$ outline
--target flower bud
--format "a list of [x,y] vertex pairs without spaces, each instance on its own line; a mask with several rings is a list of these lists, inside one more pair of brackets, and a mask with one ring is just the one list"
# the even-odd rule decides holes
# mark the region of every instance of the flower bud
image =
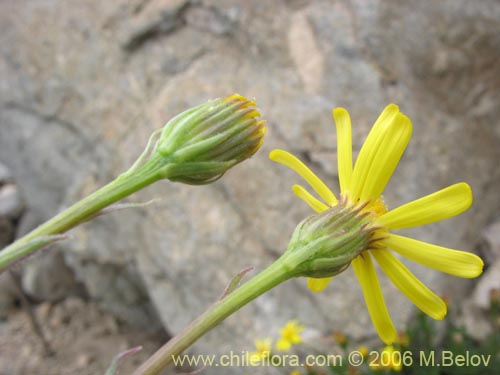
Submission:
[[237,94],[224,98],[212,100],[179,114],[165,125],[154,150],[169,162],[168,176],[170,180],[193,184],[204,184],[209,183],[219,178],[232,166],[250,157],[259,149],[266,131],[265,121],[260,119],[260,112],[255,106],[255,102]]
[[296,227],[284,256],[289,267],[294,270],[295,276],[305,276],[315,278],[321,278],[333,276],[345,270],[354,258],[369,247],[374,229],[368,229],[366,223],[366,214],[361,212],[362,207],[350,207],[345,204],[341,203],[319,214],[310,216],[305,219]]

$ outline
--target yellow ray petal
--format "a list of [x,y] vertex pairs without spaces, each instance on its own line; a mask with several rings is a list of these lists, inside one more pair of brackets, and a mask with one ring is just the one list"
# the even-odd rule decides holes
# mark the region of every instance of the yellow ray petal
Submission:
[[328,284],[331,281],[332,277],[328,277],[324,278],[308,278],[308,288],[314,292],[321,292]]
[[340,188],[342,194],[350,189],[352,174],[352,139],[351,120],[348,112],[343,108],[337,108],[333,110],[333,115],[336,126],[337,136],[337,147],[338,169]]
[[360,192],[360,196],[361,200],[366,200],[377,199],[382,193],[385,188],[406,148],[411,136],[412,130],[412,125],[410,119],[401,113],[397,113],[391,122],[379,127],[381,134],[377,143],[373,144],[373,149],[367,152],[366,160],[360,159],[360,163],[368,163],[367,172],[366,176],[357,176],[357,178],[364,178],[363,186]]
[[410,119],[402,113],[397,113],[392,123],[388,123],[384,131],[386,133],[380,143],[369,170],[368,175],[361,194],[361,199],[377,199],[382,193],[390,179],[400,160],[408,144],[412,134],[412,124]]
[[329,208],[327,205],[320,201],[309,193],[306,189],[299,185],[295,184],[292,188],[295,195],[304,201],[314,210],[318,213],[325,211]]
[[434,293],[426,286],[398,259],[387,250],[372,250],[371,252],[384,272],[398,289],[404,294],[420,309],[425,313],[434,319],[440,320],[443,319],[447,312],[447,307],[444,301]]
[[331,206],[336,205],[338,202],[335,196],[328,187],[324,184],[322,180],[318,177],[303,163],[295,156],[283,150],[276,149],[271,152],[269,156],[271,160],[282,164],[290,168],[306,180],[306,181],[327,204]]
[[458,183],[456,184],[396,208],[378,218],[377,223],[389,229],[396,229],[413,227],[427,224],[446,219],[457,215],[468,209],[471,205],[473,200],[471,188],[467,183]]
[[384,134],[383,130],[386,126],[387,123],[391,123],[394,119],[397,113],[399,113],[399,108],[394,104],[390,104],[383,111],[373,126],[368,136],[361,149],[353,169],[352,180],[350,191],[350,196],[352,200],[356,200],[360,198],[361,192],[366,179],[371,162],[379,144]]
[[484,264],[481,258],[472,253],[446,248],[398,235],[390,234],[388,237],[381,240],[381,244],[397,252],[403,256],[411,260],[437,270],[463,278],[473,278],[479,276],[482,272]]
[[285,339],[282,338],[278,340],[276,344],[276,350],[283,352],[287,352],[291,349],[292,345],[293,344],[289,341]]
[[383,342],[387,344],[393,343],[397,337],[397,332],[393,324],[387,309],[377,275],[370,255],[367,251],[356,257],[352,262],[353,268],[360,283],[368,310],[375,328]]
[[354,200],[360,199],[363,201],[377,199],[383,191],[399,161],[411,137],[412,127],[410,119],[403,114],[397,111],[397,106],[393,105],[389,105],[383,112],[370,132],[361,150],[353,171],[352,182],[352,189],[351,198]]

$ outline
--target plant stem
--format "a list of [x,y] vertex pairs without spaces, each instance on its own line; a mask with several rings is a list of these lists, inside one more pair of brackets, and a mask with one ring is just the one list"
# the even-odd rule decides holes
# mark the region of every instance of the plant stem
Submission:
[[158,158],[151,158],[132,173],[124,173],[114,180],[60,213],[48,221],[44,223],[10,245],[0,251],[0,273],[17,261],[50,242],[50,240],[45,241],[39,240],[52,235],[63,233],[98,214],[100,210],[121,199],[160,179],[166,177],[159,172],[166,169],[160,166],[161,160]]
[[181,332],[169,341],[135,371],[133,375],[155,375],[159,373],[172,362],[173,358],[179,355],[205,334],[229,316],[245,305],[279,284],[293,277],[293,274],[283,261],[285,257],[281,257],[267,268],[245,283],[221,300],[215,303]]

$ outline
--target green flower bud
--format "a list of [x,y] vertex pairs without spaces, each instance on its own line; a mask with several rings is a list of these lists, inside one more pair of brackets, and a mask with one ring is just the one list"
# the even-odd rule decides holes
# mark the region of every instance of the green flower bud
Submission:
[[259,149],[266,131],[265,121],[260,119],[260,112],[255,106],[255,102],[237,94],[224,98],[212,100],[179,114],[164,126],[154,151],[162,156],[168,163],[168,178],[173,181],[178,181],[190,184],[204,184],[209,183],[219,178],[231,167],[250,157]]
[[366,218],[367,213],[361,213],[362,207],[353,208],[341,203],[319,214],[310,216],[305,219],[296,227],[284,256],[286,265],[291,269],[295,276],[305,276],[315,278],[321,278],[334,276],[345,270],[354,258],[363,251],[368,249],[370,245],[374,228],[367,229]]

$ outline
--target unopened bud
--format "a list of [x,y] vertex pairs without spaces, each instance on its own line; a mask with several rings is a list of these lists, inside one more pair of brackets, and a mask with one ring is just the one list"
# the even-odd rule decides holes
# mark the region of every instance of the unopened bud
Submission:
[[165,125],[154,150],[169,162],[168,176],[170,180],[193,184],[204,184],[209,183],[221,177],[229,168],[253,155],[259,148],[262,143],[266,129],[264,120],[260,119],[260,112],[255,106],[255,102],[237,94],[224,98],[212,100],[179,114]]
[[345,270],[354,258],[369,247],[373,229],[367,229],[366,220],[366,215],[362,213],[360,208],[349,207],[344,204],[339,204],[319,214],[308,217],[297,226],[291,239],[285,256],[290,268],[294,268],[295,276],[304,276],[316,278],[321,278],[333,276]]

